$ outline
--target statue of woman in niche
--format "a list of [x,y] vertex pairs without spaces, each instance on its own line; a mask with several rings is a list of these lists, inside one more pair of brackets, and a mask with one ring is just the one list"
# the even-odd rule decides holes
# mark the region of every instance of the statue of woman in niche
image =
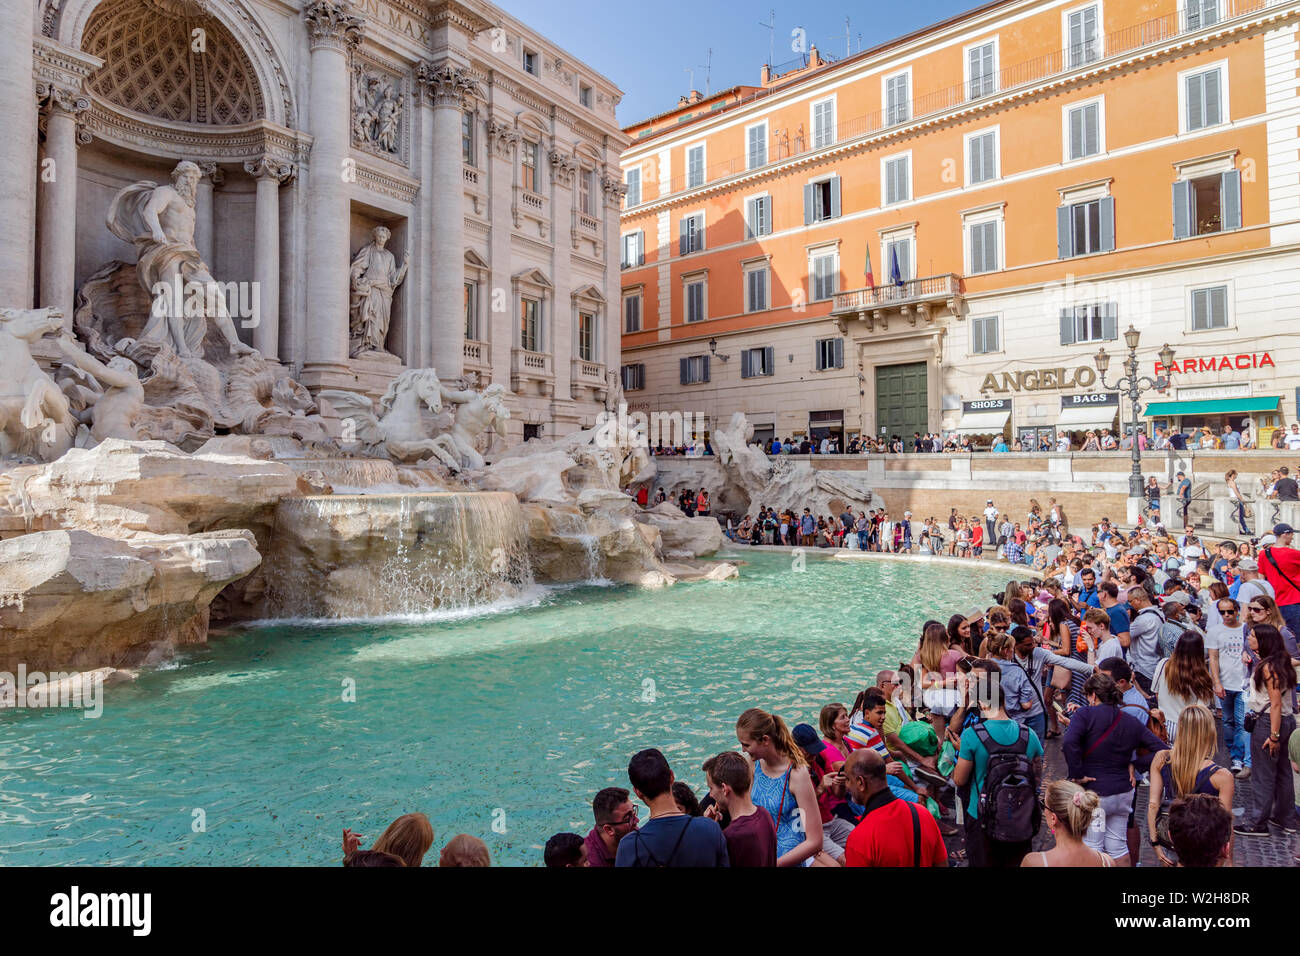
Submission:
[[392,253],[384,248],[391,235],[390,230],[383,226],[377,226],[372,232],[372,241],[362,246],[352,261],[350,272],[351,297],[350,308],[350,356],[355,357],[367,352],[378,352],[387,354],[384,347],[391,319],[392,298],[397,287],[404,281],[409,265],[409,252],[404,254],[403,261],[399,269]]

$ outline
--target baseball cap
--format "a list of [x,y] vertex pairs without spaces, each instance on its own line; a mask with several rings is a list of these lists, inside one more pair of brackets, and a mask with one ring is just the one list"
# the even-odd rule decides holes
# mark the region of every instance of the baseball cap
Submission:
[[1254,559],[1248,558],[1243,558],[1238,561],[1238,569],[1242,571],[1258,571],[1258,564]]
[[1270,533],[1261,537],[1258,544],[1262,548],[1271,546],[1276,544],[1276,536]]
[[795,726],[792,730],[792,735],[799,746],[806,751],[814,755],[822,752],[826,746],[821,740],[816,730],[810,724],[802,723]]
[[1275,536],[1279,537],[1285,534],[1289,534],[1294,533],[1294,529],[1288,524],[1284,523],[1280,523],[1275,525],[1272,532]]
[[1186,592],[1180,591],[1174,591],[1165,598],[1164,604],[1176,603],[1185,606],[1189,605],[1190,601],[1190,597]]

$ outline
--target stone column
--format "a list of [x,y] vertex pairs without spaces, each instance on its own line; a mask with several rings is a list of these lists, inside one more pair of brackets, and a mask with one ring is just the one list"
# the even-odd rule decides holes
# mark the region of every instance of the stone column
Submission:
[[557,433],[567,433],[570,425],[578,427],[580,414],[575,403],[577,398],[572,383],[572,363],[577,356],[575,303],[570,293],[574,290],[571,275],[574,196],[579,165],[575,157],[553,147],[548,153],[550,169],[551,198],[552,278],[554,286],[554,297],[549,314],[549,343],[543,348],[553,353],[554,393],[552,397],[552,416],[559,427]]
[[[514,127],[496,118],[491,118],[486,125],[489,145],[487,150],[488,206],[491,223],[490,247],[491,288],[484,316],[488,326],[487,334],[492,345],[492,381],[510,385],[512,374],[512,356],[518,319],[517,307],[511,282],[511,239],[514,227],[512,210],[516,157],[520,135]],[[491,305],[498,289],[506,296],[505,312],[493,312]],[[512,419],[511,426],[522,432],[522,421],[517,426]]]
[[215,220],[214,189],[224,183],[224,173],[216,162],[199,162],[199,167],[202,174],[197,185],[195,208],[195,245],[203,260],[210,268],[215,270]]
[[427,86],[433,102],[433,153],[431,191],[433,204],[431,228],[434,239],[433,260],[425,265],[430,268],[430,337],[433,365],[442,379],[457,378],[463,374],[464,322],[463,309],[464,255],[465,241],[463,167],[460,144],[461,120],[467,95],[482,95],[471,74],[458,63],[449,60],[435,65],[420,65],[418,76]]
[[607,170],[600,181],[604,199],[604,229],[605,293],[608,304],[605,326],[606,332],[604,350],[606,368],[621,374],[621,336],[623,332],[623,311],[621,291],[621,254],[620,221],[621,203],[628,189],[614,168],[612,173]]
[[256,178],[254,252],[254,279],[258,288],[259,313],[254,330],[254,347],[269,360],[279,359],[280,246],[279,188],[292,174],[293,167],[289,163],[269,155],[265,155],[256,160],[245,162],[245,171]]
[[344,162],[349,156],[349,54],[362,40],[364,19],[351,14],[351,5],[341,0],[316,0],[306,6],[305,15],[311,42],[310,92],[308,111],[310,131],[314,139],[307,181],[307,320],[304,383],[312,387],[346,385],[349,333],[349,236],[350,202],[344,175]]
[[38,95],[42,95],[46,105],[45,128],[46,137],[38,195],[38,226],[40,257],[39,305],[44,308],[57,308],[63,312],[65,331],[72,331],[76,253],[77,155],[79,136],[89,137],[78,130],[78,117],[89,109],[90,101],[77,90],[38,83]]
[[0,169],[4,170],[5,186],[0,192],[0,306],[26,308],[32,306],[34,269],[35,199],[38,160],[37,127],[38,118],[34,100],[33,47],[32,26],[35,21],[35,0],[12,0],[6,6],[6,29],[0,32],[0,90],[5,91],[0,101]]

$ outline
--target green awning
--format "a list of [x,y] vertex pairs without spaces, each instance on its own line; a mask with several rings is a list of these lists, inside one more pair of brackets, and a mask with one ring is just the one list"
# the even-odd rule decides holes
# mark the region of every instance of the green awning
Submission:
[[1250,397],[1162,402],[1154,402],[1147,405],[1142,417],[1167,417],[1232,413],[1277,411],[1281,397],[1273,397]]

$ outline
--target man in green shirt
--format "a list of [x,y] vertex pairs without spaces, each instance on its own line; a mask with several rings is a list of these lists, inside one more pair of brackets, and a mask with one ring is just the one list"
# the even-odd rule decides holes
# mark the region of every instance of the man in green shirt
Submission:
[[878,672],[876,685],[886,697],[886,712],[884,720],[879,730],[890,753],[900,760],[935,771],[937,767],[937,754],[926,756],[921,755],[900,738],[899,732],[907,720],[894,701],[893,696],[899,686],[897,673],[891,670]]

